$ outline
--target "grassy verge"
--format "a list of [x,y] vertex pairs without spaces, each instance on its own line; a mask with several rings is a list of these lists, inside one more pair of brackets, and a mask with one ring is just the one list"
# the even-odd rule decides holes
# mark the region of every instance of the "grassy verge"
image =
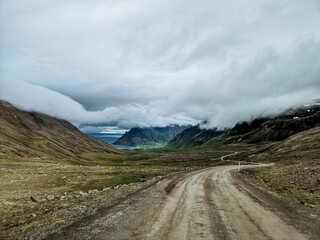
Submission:
[[278,175],[284,175],[289,174],[286,168],[280,164],[276,164],[275,166],[267,168],[255,169],[247,169],[243,170],[243,173],[252,177],[258,182],[263,185],[275,191],[280,194],[294,199],[302,204],[312,205],[320,209],[320,191],[311,187],[303,187],[299,186],[299,183],[295,183],[292,181],[286,181]]

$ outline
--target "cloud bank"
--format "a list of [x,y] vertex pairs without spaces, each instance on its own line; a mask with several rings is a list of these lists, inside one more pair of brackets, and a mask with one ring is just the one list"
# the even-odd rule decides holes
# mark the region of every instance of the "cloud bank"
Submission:
[[221,1],[205,0],[196,1],[164,0],[84,1],[49,1],[31,0],[27,2],[20,0],[15,1],[3,0],[0,5],[0,97],[24,109],[37,111],[68,120],[78,126],[92,126],[101,129],[105,126],[123,128],[138,126],[164,126],[170,124],[195,124],[204,120],[208,121],[207,127],[231,127],[239,121],[248,121],[255,117],[277,114],[289,107],[309,103],[320,96],[320,30],[318,26],[320,19],[320,3],[316,0],[305,1],[295,0],[242,1],[230,0]]

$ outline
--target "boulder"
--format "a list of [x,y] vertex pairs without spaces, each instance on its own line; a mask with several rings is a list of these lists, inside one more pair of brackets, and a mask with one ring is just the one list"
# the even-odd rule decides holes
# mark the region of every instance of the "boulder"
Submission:
[[47,201],[47,199],[39,197],[40,196],[31,196],[30,199],[32,202],[42,202]]
[[80,196],[83,197],[87,197],[88,195],[89,194],[81,191],[80,192]]

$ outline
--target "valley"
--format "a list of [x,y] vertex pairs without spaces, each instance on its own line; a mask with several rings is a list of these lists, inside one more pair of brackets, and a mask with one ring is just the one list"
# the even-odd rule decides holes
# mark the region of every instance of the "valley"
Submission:
[[0,0],[0,240],[186,240],[320,240],[320,0],[263,1],[211,0],[189,1],[168,0],[154,1],[146,0],[46,1],[32,0],[24,1]]
[[[95,138],[90,137],[80,132],[68,122],[37,113],[19,110],[7,102],[0,102],[0,154],[1,220],[0,239],[76,239],[78,231],[84,228],[83,237],[94,236],[98,239],[103,239],[107,235],[115,239],[131,238],[136,239],[158,239],[165,235],[170,239],[177,237],[203,238],[244,239],[250,234],[275,239],[281,236],[288,236],[292,233],[301,239],[307,238],[316,239],[320,236],[317,230],[320,205],[320,168],[319,164],[320,148],[319,108],[305,109],[273,118],[238,124],[231,130],[219,132],[190,128],[180,133],[163,148],[128,150],[117,149]],[[271,222],[282,227],[283,232],[269,231],[263,222]],[[233,223],[230,219],[245,219],[247,228],[242,229],[237,221]],[[240,173],[236,172],[240,160],[242,166]],[[235,217],[230,213],[231,209],[237,209]],[[171,219],[172,226],[167,225],[165,219]],[[150,214],[150,218],[145,218],[143,212]],[[190,216],[196,217],[190,220]]]

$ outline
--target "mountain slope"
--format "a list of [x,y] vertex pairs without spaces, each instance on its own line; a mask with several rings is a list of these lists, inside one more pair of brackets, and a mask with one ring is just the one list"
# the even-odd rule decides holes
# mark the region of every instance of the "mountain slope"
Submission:
[[320,106],[316,105],[312,107],[298,109],[294,111],[290,110],[286,112],[279,116],[273,118],[267,119],[257,119],[249,123],[245,122],[243,123],[239,123],[222,137],[231,137],[235,141],[244,141],[250,143],[257,143],[271,141],[281,141],[293,135],[315,127],[320,126]]
[[36,156],[73,157],[87,150],[114,153],[118,150],[98,139],[93,138],[86,135],[81,132],[69,122],[38,113],[22,111],[8,103],[0,100],[0,154],[23,156]]
[[218,131],[214,129],[210,130],[202,129],[198,125],[189,128],[185,130],[173,138],[167,145],[170,148],[180,148],[198,146],[216,137],[221,135],[224,131]]
[[138,128],[133,128],[129,131],[125,133],[122,137],[117,140],[114,144],[121,145],[136,146],[148,144],[163,144],[168,142],[178,134],[184,130],[190,127],[191,126],[185,126],[171,125],[173,126],[161,127]]
[[[318,126],[295,134],[281,141],[272,142],[270,146],[263,149],[250,153],[242,152],[234,159],[255,162],[272,162],[275,164],[270,168],[264,168],[248,171],[244,171],[245,174],[271,189],[286,196],[289,196],[293,198],[302,205],[308,204],[314,208],[314,206],[320,208],[320,143],[320,126]],[[254,146],[258,146],[258,144],[248,144]]]
[[250,144],[277,141],[281,141],[295,134],[320,126],[320,105],[313,105],[315,106],[306,107],[295,110],[289,110],[279,116],[271,118],[258,118],[250,122],[244,122],[236,124],[233,128],[225,132],[221,132],[210,129],[201,129],[197,126],[185,130],[178,135],[168,143],[168,147],[176,148],[198,146],[211,141],[218,141],[225,144],[241,142]]

